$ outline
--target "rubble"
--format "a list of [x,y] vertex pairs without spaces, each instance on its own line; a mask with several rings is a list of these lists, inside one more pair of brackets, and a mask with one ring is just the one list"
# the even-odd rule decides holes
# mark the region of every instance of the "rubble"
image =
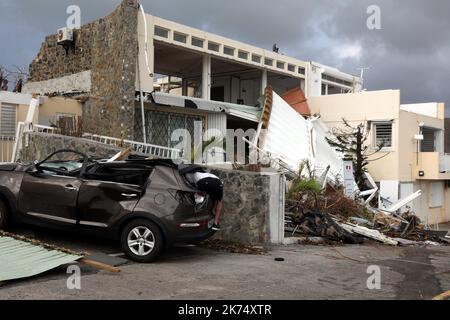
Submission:
[[286,205],[286,222],[285,231],[296,237],[304,236],[321,237],[330,242],[353,243],[361,243],[366,239],[374,240],[389,245],[444,245],[450,243],[446,236],[446,232],[441,232],[425,229],[420,220],[413,212],[398,214],[399,206],[415,199],[422,194],[419,191],[407,197],[392,205],[392,209],[380,210],[346,197],[341,189],[328,187],[321,190],[318,182],[311,178],[299,177],[290,182],[290,189],[287,196]]
[[297,229],[302,231],[303,233],[314,236],[319,236],[330,240],[339,242],[340,241],[351,244],[359,244],[363,242],[362,238],[349,232],[344,228],[338,224],[327,214],[316,211],[305,210],[300,214],[292,215],[292,221],[294,225],[296,225]]

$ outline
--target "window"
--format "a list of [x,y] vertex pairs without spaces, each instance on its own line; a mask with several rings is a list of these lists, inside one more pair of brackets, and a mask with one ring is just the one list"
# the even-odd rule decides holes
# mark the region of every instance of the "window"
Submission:
[[254,54],[252,56],[252,61],[256,63],[261,63],[261,56]]
[[298,67],[298,73],[304,75],[305,75],[305,68],[301,67]]
[[273,66],[273,60],[269,58],[265,58],[264,62],[265,64],[265,65],[269,66]]
[[424,138],[421,142],[421,152],[434,152],[436,151],[435,142],[436,137],[435,136],[436,131],[430,128],[422,128],[422,133]]
[[392,140],[392,123],[388,122],[384,123],[376,123],[374,124],[375,128],[375,147],[377,147],[383,144],[383,148],[392,148],[393,145]]
[[187,43],[187,35],[181,33],[175,32],[174,35],[174,41],[182,43]]
[[156,36],[158,36],[164,38],[169,38],[169,30],[158,26],[155,26],[155,30],[154,31]]
[[293,72],[295,72],[295,66],[291,64],[288,64],[288,71]]
[[248,58],[248,53],[244,51],[239,50],[238,53],[238,57],[241,59],[247,60]]
[[219,52],[220,50],[220,45],[216,43],[212,42],[208,42],[208,49],[212,51]]
[[277,68],[280,69],[284,69],[285,67],[285,63],[281,61],[277,61]]
[[2,104],[1,106],[0,121],[0,136],[13,137],[15,136],[16,130],[16,120],[17,114],[16,116],[17,109],[15,105]]
[[225,55],[235,56],[234,55],[235,49],[230,47],[225,46],[223,51]]
[[204,47],[204,40],[199,38],[193,37],[192,36],[191,44],[194,46],[202,48]]

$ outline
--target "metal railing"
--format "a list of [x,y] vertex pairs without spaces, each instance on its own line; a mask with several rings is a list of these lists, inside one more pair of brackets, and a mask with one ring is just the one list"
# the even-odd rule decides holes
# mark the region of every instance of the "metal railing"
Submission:
[[15,136],[0,136],[0,162],[10,162],[13,153],[15,142]]
[[128,140],[124,140],[116,138],[85,133],[82,137],[86,139],[109,145],[119,147],[130,147],[136,152],[148,156],[153,156],[166,159],[177,159],[182,157],[182,150],[155,145],[147,144],[140,142]]

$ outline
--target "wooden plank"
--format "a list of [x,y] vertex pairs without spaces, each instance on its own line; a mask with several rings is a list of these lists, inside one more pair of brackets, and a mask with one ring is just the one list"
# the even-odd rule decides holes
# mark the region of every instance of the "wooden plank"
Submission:
[[96,261],[85,258],[81,258],[83,259],[78,260],[78,262],[95,268],[105,270],[114,273],[120,273],[122,269],[109,265]]
[[450,298],[450,290],[448,291],[447,291],[433,298],[432,300],[438,300],[440,301],[445,300]]

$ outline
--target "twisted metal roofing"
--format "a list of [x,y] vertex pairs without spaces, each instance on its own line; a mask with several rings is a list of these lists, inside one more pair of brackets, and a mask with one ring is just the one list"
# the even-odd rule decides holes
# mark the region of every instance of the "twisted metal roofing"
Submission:
[[19,279],[33,276],[50,270],[62,265],[71,263],[83,257],[65,253],[61,251],[51,249],[47,249],[41,246],[27,242],[18,240],[7,236],[0,236],[0,281]]

